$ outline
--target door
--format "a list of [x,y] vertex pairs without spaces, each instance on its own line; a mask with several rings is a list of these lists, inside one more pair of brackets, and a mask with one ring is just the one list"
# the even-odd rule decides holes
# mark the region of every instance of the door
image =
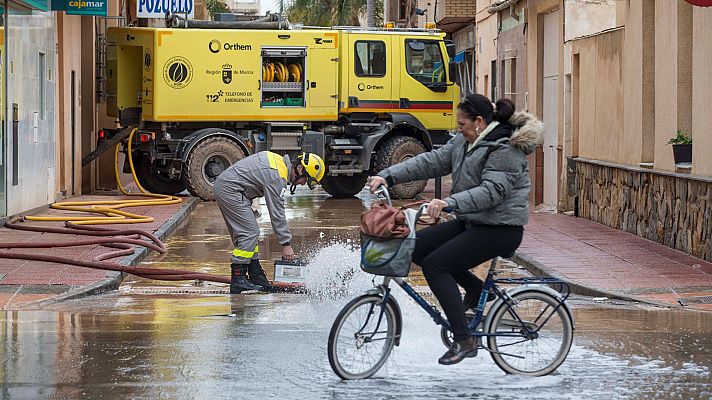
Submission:
[[398,105],[399,111],[414,115],[429,130],[445,130],[452,129],[454,92],[458,92],[453,85],[448,84],[448,67],[445,49],[442,41],[432,38],[414,38],[401,38],[399,45],[402,50],[401,55],[403,62],[400,71],[400,79]]
[[543,121],[545,129],[543,148],[544,168],[543,185],[543,200],[545,205],[556,206],[558,199],[558,112],[559,49],[559,11],[554,11],[544,16],[544,39],[543,48],[544,52],[543,75]]
[[388,112],[397,107],[397,102],[392,98],[394,68],[391,62],[391,37],[386,35],[349,34],[349,43],[348,90],[347,108],[352,112]]

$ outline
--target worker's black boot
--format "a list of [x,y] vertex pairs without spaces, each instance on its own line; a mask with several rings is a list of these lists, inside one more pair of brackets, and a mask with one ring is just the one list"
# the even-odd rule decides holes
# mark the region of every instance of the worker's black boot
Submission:
[[250,264],[248,268],[248,278],[250,283],[261,286],[264,291],[269,291],[272,289],[272,285],[268,280],[264,271],[261,266],[259,260],[253,259]]
[[234,264],[234,262],[231,266],[231,275],[230,294],[238,294],[247,291],[262,290],[263,288],[261,286],[255,285],[247,280],[247,275],[248,265],[244,264]]

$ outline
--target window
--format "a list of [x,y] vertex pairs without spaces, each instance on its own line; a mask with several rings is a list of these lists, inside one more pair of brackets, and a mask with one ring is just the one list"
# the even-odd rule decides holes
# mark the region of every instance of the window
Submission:
[[510,58],[503,62],[504,66],[503,71],[504,69],[506,75],[504,81],[504,96],[509,98],[514,101],[516,94],[516,81],[517,67],[516,58]]
[[429,83],[446,82],[446,74],[443,59],[438,41],[430,40],[407,40],[405,56],[406,58],[406,67],[408,74],[420,82],[425,84]]
[[407,17],[406,13],[407,5],[407,0],[400,0],[399,3],[399,10],[398,19],[401,20],[405,20]]
[[39,99],[39,117],[44,120],[45,119],[46,97],[45,80],[46,62],[46,58],[44,53],[39,53],[38,67]]
[[386,47],[384,42],[380,41],[357,41],[355,45],[355,57],[354,64],[356,77],[383,77],[386,73]]

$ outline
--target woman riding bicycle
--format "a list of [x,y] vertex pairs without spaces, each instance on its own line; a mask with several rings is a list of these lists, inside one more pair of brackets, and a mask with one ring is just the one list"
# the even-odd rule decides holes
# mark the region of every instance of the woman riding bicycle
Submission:
[[[413,261],[421,267],[429,285],[444,311],[451,327],[454,341],[452,346],[437,362],[449,366],[477,354],[478,343],[468,330],[464,311],[477,305],[484,284],[468,270],[483,262],[498,256],[506,257],[512,254],[521,243],[524,225],[528,222],[528,212],[530,181],[527,157],[542,140],[543,124],[530,114],[522,112],[514,113],[514,104],[508,99],[498,100],[494,108],[489,98],[476,93],[463,99],[457,110],[458,134],[440,149],[425,153],[384,170],[370,180],[371,192],[376,191],[380,185],[388,186],[452,174],[451,195],[443,200],[435,199],[429,203],[428,215],[436,220],[445,207],[452,209],[457,219],[418,231]],[[457,284],[467,291],[463,302]]]

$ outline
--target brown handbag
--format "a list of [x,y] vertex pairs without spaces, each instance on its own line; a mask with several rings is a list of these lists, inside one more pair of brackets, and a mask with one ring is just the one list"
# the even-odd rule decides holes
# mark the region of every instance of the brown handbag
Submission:
[[361,213],[361,220],[360,231],[365,234],[376,237],[387,238],[402,238],[407,237],[410,232],[405,220],[405,216],[402,208],[398,208],[390,206],[384,203],[373,203],[370,210]]
[[[360,229],[361,233],[372,236],[383,238],[404,238],[408,236],[410,231],[406,223],[404,209],[418,206],[428,202],[422,201],[406,204],[399,208],[393,207],[383,203],[373,203],[371,209],[361,214],[361,222]],[[427,222],[420,220],[417,224],[432,225],[434,222]]]

